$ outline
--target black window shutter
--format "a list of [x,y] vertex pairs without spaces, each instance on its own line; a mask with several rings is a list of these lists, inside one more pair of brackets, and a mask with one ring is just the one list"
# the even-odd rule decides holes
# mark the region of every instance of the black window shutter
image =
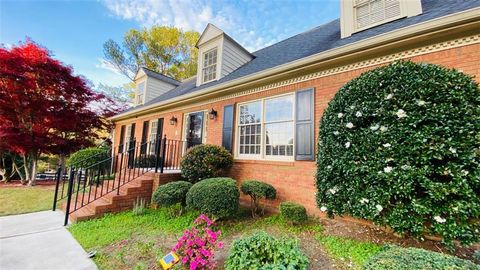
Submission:
[[295,138],[295,160],[315,160],[314,145],[314,88],[311,89],[302,90],[296,92],[296,115]]
[[222,146],[226,148],[228,151],[232,152],[233,136],[234,114],[234,105],[228,105],[224,107],[223,115],[223,119],[222,140]]
[[118,146],[119,147],[118,152],[118,153],[122,153],[123,151],[124,144],[125,130],[126,126],[124,125],[122,125],[120,131],[120,138]]
[[133,123],[131,129],[131,134],[130,141],[133,141],[135,138],[135,133],[136,123]]
[[146,145],[148,133],[149,123],[149,121],[144,121],[143,124],[142,132],[141,143],[141,154],[145,154],[146,153],[147,145]]
[[163,130],[164,118],[159,118],[157,124],[157,137],[161,139],[163,138]]

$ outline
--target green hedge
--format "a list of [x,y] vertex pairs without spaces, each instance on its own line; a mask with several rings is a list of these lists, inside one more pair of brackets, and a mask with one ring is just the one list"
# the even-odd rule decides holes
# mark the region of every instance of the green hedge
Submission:
[[[247,180],[242,183],[241,188],[242,193],[251,197],[252,216],[255,216],[258,211],[259,204],[258,199],[267,199],[272,200],[276,198],[276,189],[272,185],[260,181],[252,180]],[[264,205],[262,208],[262,216],[264,213]]]
[[238,211],[240,194],[236,185],[236,181],[230,178],[209,178],[201,181],[193,185],[187,193],[187,207],[192,209],[199,210],[201,213],[213,216],[216,218],[226,218],[233,217]]
[[158,187],[156,191],[154,192],[152,200],[159,206],[171,206],[177,204],[181,204],[183,208],[186,204],[186,197],[187,193],[192,186],[191,182],[183,181],[176,181],[174,182],[167,183]]
[[322,117],[320,128],[317,164],[318,170],[316,178],[318,206],[330,216],[347,214],[352,216],[371,220],[378,224],[388,225],[399,234],[409,233],[418,236],[426,233],[442,236],[447,244],[456,239],[468,244],[479,240],[480,186],[480,93],[478,84],[470,77],[458,71],[429,64],[418,64],[411,62],[397,62],[390,65],[367,72],[343,86],[329,104]]
[[213,145],[203,144],[194,147],[189,150],[182,159],[181,164],[181,173],[183,177],[194,183],[204,179],[221,176],[220,175],[222,171],[233,165],[233,158],[230,152],[228,152],[224,147]]
[[363,269],[366,270],[409,270],[418,269],[453,270],[480,270],[480,266],[468,261],[452,256],[416,248],[404,248],[396,246],[386,246],[382,251],[373,256],[364,264]]
[[286,239],[276,239],[264,232],[259,232],[254,235],[237,240],[234,241],[227,260],[225,263],[225,270],[250,269],[266,270],[269,269],[297,269],[302,270],[308,268],[308,259],[302,252],[295,241]]
[[109,158],[109,149],[104,147],[91,147],[82,149],[74,153],[68,158],[67,162],[67,166],[76,166],[87,167],[103,160]]
[[282,216],[286,219],[291,221],[295,224],[303,223],[309,220],[308,219],[307,213],[305,207],[299,204],[292,202],[283,202],[281,203],[280,204],[280,211]]

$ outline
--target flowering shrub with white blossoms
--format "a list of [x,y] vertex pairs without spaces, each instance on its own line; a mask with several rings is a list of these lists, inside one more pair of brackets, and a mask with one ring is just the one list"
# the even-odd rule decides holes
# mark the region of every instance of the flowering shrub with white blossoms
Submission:
[[480,86],[469,76],[458,71],[434,65],[401,61],[365,73],[343,86],[329,104],[322,117],[319,138],[317,165],[317,205],[330,216],[347,215],[371,220],[380,225],[389,225],[396,233],[418,236],[426,234],[440,235],[448,245],[455,239],[467,244],[480,241]]

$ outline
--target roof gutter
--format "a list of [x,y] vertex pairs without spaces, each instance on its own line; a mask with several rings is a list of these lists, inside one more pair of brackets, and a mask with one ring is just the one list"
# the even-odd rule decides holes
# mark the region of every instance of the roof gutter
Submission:
[[475,8],[464,11],[437,18],[429,21],[406,27],[356,42],[332,49],[281,65],[271,68],[243,77],[187,94],[163,101],[144,107],[116,115],[109,118],[112,121],[125,119],[140,113],[160,109],[166,105],[171,105],[189,99],[206,95],[224,89],[240,86],[258,80],[294,69],[304,67],[319,62],[357,52],[412,37],[424,34],[429,34],[436,31],[461,25],[475,21],[480,21],[480,8]]

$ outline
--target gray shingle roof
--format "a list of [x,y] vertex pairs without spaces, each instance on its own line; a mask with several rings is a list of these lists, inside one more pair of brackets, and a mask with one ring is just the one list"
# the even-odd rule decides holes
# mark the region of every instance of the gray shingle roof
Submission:
[[173,85],[179,86],[182,83],[172,78],[162,74],[149,69],[145,67],[142,67],[142,70],[148,75],[146,76],[152,77],[165,82],[169,83]]
[[126,110],[122,114],[132,110],[137,110],[147,106],[213,86],[249,75],[303,58],[332,49],[402,28],[473,8],[480,7],[480,0],[422,0],[422,14],[416,16],[401,19],[384,24],[356,33],[349,37],[342,39],[340,35],[340,20],[338,19],[309,30],[252,53],[255,58],[231,73],[217,81],[201,85],[196,88],[196,79],[192,78],[183,82],[177,87],[161,95],[142,105]]

